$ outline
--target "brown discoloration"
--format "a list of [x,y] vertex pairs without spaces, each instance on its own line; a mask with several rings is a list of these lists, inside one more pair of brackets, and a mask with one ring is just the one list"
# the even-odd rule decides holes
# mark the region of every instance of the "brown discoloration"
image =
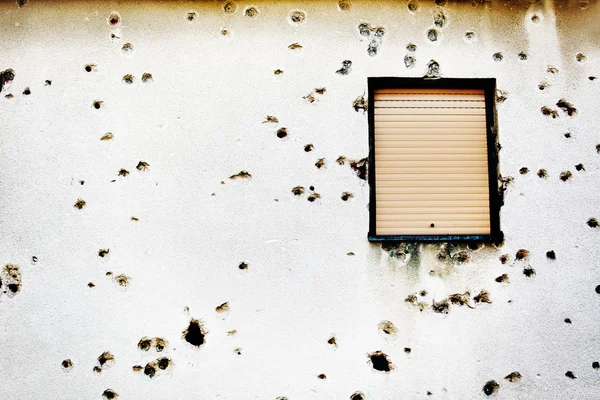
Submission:
[[391,362],[386,354],[378,350],[368,355],[369,361],[371,362],[373,369],[384,372],[390,372],[394,368]]
[[453,259],[455,259],[457,263],[466,263],[470,261],[470,256],[468,252],[464,251],[460,251],[453,256]]
[[508,92],[503,90],[497,89],[496,92],[496,101],[499,105],[500,104],[506,101],[508,97]]
[[423,302],[419,302],[416,294],[411,294],[406,297],[404,301],[418,308],[420,312],[424,311],[427,306],[427,304]]
[[452,304],[458,305],[462,306],[465,305],[469,306],[470,298],[470,292],[466,291],[466,292],[461,294],[461,293],[450,294],[447,299]]
[[509,260],[510,257],[509,254],[504,254],[500,256],[499,259],[502,264],[506,264]]
[[239,179],[249,179],[253,176],[248,172],[243,170],[236,174],[232,175],[228,178],[232,180]]
[[519,372],[515,371],[506,376],[504,379],[510,381],[508,382],[513,382],[515,383],[520,381],[522,376],[521,375]]
[[205,343],[205,336],[208,334],[203,325],[199,320],[195,319],[191,319],[188,328],[182,332],[182,336],[184,340],[193,346],[198,348]]

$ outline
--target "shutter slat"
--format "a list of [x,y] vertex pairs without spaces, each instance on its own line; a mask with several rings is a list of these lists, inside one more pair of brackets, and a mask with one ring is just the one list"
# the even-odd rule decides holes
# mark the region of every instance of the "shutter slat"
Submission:
[[375,132],[375,136],[390,134],[428,134],[451,135],[457,134],[464,135],[473,135],[480,136],[482,128],[478,127],[450,127],[436,126],[422,127],[424,126],[416,127],[404,127],[399,124],[398,127],[378,127]]
[[469,214],[485,214],[489,215],[489,207],[447,207],[441,206],[435,207],[432,206],[428,207],[406,207],[402,208],[386,207],[383,208],[377,207],[376,211],[378,216],[389,214],[399,215],[400,214],[428,214],[430,215],[435,214],[439,215],[444,214],[456,215]]
[[397,140],[377,139],[375,143],[376,147],[395,148],[423,148],[462,149],[480,149],[482,153],[487,152],[487,142],[479,140],[480,141],[467,141],[463,142],[459,141],[407,141]]
[[440,228],[436,227],[432,228],[429,227],[425,228],[412,228],[408,227],[402,228],[402,233],[399,233],[399,229],[395,227],[393,228],[377,228],[377,234],[382,235],[438,235],[485,235],[490,234],[491,230],[489,227],[471,227],[449,228]]
[[433,175],[435,181],[437,176],[444,178],[448,175],[464,175],[469,177],[472,175],[483,175],[487,178],[488,174],[481,174],[481,168],[465,167],[460,167],[456,166],[454,167],[421,167],[417,168],[411,167],[393,167],[387,168],[378,167],[376,170],[377,174],[381,174],[383,179],[389,178],[389,175],[403,175],[408,174],[423,175],[421,174]]
[[442,115],[418,115],[412,114],[392,115],[385,114],[381,115],[375,115],[374,120],[376,122],[428,122],[432,123],[445,122],[463,122],[467,123],[476,122],[481,122],[485,123],[486,119],[486,115],[448,115],[450,114]]
[[443,178],[438,176],[438,180],[398,180],[392,179],[382,180],[378,180],[376,184],[378,189],[381,188],[395,188],[418,187],[487,187],[487,181],[469,179],[460,181],[455,179],[451,180],[443,180]]
[[482,186],[464,187],[449,186],[445,187],[381,187],[383,188],[377,187],[376,190],[377,195],[382,194],[395,194],[393,193],[402,194],[464,194],[468,193],[479,194],[488,194],[487,185],[480,185]]
[[482,96],[475,94],[463,94],[459,95],[445,94],[412,93],[401,94],[375,93],[374,98],[375,100],[400,101],[444,101],[451,103],[466,101],[482,101]]
[[403,107],[385,108],[379,107],[374,109],[374,114],[376,115],[485,115],[485,108],[448,108],[444,107],[440,108],[411,108]]
[[444,141],[448,141],[471,142],[471,141],[487,143],[487,141],[479,135],[460,135],[438,134],[412,134],[406,133],[404,134],[379,134],[375,135],[375,140],[400,141],[425,141],[429,142]]
[[382,154],[376,150],[376,160],[399,161],[468,161],[487,161],[487,154],[438,154],[413,154],[411,153],[399,155],[391,153],[386,154]]
[[377,196],[378,200],[383,201],[389,200],[390,201],[399,200],[397,201],[410,200],[419,201],[426,200],[430,201],[439,200],[454,200],[458,201],[469,200],[482,200],[489,201],[489,196],[487,193],[483,194],[464,193],[446,194],[431,194],[415,193],[417,194],[409,193],[383,193],[377,192]]
[[377,168],[404,167],[414,167],[412,168],[421,167],[472,167],[485,168],[488,163],[484,160],[470,160],[466,161],[462,160],[382,160],[377,163]]
[[378,154],[393,154],[397,155],[410,154],[416,155],[435,154],[445,154],[443,155],[451,154],[456,155],[461,154],[465,158],[471,158],[463,155],[477,154],[480,155],[487,155],[487,148],[421,148],[408,148],[386,147],[382,146],[375,149],[376,158]]
[[433,221],[434,226],[443,223],[458,221],[464,221],[487,222],[489,221],[489,213],[447,214],[449,213],[441,214],[432,213],[416,214],[404,214],[383,214],[378,216],[376,220],[381,221],[430,221],[429,226]]
[[442,229],[447,228],[470,227],[490,228],[489,218],[487,221],[463,220],[459,221],[455,220],[451,221],[436,221],[430,218],[429,219],[420,221],[408,220],[397,221],[377,220],[378,227],[387,228],[394,228],[400,222],[403,228],[427,228],[432,229],[430,224],[434,222],[434,228],[438,228]]
[[424,94],[451,94],[455,95],[476,94],[482,96],[484,95],[484,90],[480,89],[466,89],[428,88],[382,88],[375,90],[375,94],[387,93],[400,95],[405,94],[413,94],[417,93]]
[[484,207],[489,206],[489,201],[485,200],[425,200],[417,202],[413,200],[382,200],[377,202],[377,207],[380,208],[392,207],[396,208],[409,207],[414,207],[415,205],[431,207]]
[[485,101],[453,101],[455,102],[428,100],[374,100],[374,107],[377,108],[381,107],[384,108],[457,108],[485,108]]

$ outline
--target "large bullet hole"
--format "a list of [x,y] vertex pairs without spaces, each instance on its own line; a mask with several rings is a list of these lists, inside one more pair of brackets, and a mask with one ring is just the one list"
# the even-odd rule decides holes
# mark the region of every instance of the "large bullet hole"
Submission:
[[341,11],[349,11],[351,8],[352,4],[350,0],[339,0],[338,3],[338,9]]
[[351,60],[344,60],[342,63],[342,67],[336,71],[336,74],[345,75],[347,75],[351,72],[352,62]]
[[347,201],[352,198],[354,197],[352,193],[348,192],[343,192],[341,196],[341,198],[343,201]]
[[253,6],[248,6],[250,7],[246,7],[244,11],[244,15],[247,17],[253,18],[258,16],[260,12],[257,8]]
[[595,369],[600,369],[600,363],[598,361],[594,361],[592,364],[592,368]]
[[122,81],[127,84],[133,84],[135,80],[135,78],[134,76],[130,74],[127,74],[123,76]]
[[490,299],[490,294],[486,290],[482,290],[478,295],[474,296],[473,301],[474,299],[475,303],[492,303],[492,301]]
[[475,41],[476,39],[476,33],[472,31],[467,31],[464,36],[465,41],[470,42]]
[[288,14],[288,21],[293,24],[298,25],[303,24],[306,20],[306,12],[305,12],[301,10],[291,10]]
[[99,109],[102,107],[103,101],[99,101],[97,100],[95,101],[94,101],[92,105],[94,109],[98,110]]
[[407,68],[412,68],[415,66],[416,62],[416,58],[411,55],[406,55],[404,58],[404,63]]
[[599,224],[597,219],[595,218],[589,218],[587,222],[587,225],[592,228],[598,228]]
[[372,365],[373,369],[380,371],[387,372],[392,371],[393,367],[390,360],[389,360],[387,355],[380,351],[375,351],[368,356]]
[[509,283],[509,276],[506,274],[502,274],[502,275],[496,278],[495,279],[496,282],[501,283]]
[[525,269],[524,267],[523,274],[527,277],[531,277],[535,275],[536,275],[536,271],[532,268],[530,267],[526,267]]
[[201,323],[201,322],[195,319],[192,319],[189,324],[188,328],[182,333],[185,340],[193,346],[198,347],[205,343],[205,337],[207,333]]
[[304,194],[304,187],[300,186],[296,186],[291,190],[294,195],[299,196],[303,194]]
[[572,176],[572,173],[569,171],[564,171],[560,174],[559,178],[564,182],[568,181]]
[[433,14],[434,25],[435,25],[440,28],[443,28],[446,24],[447,20],[445,15],[444,15],[443,11],[439,10],[435,10]]
[[106,389],[103,393],[102,396],[108,400],[116,399],[119,395],[114,390],[110,389]]
[[238,6],[236,2],[234,1],[228,1],[223,4],[223,12],[227,14],[231,14],[237,11]]
[[577,61],[581,63],[586,61],[587,57],[582,53],[577,53],[575,58],[576,58]]
[[563,98],[556,103],[556,104],[559,108],[565,112],[570,116],[572,116],[576,114],[577,113],[577,109],[570,103]]
[[364,158],[357,161],[351,160],[350,163],[350,167],[355,171],[357,175],[360,179],[365,180],[367,179],[368,169],[368,158]]
[[524,61],[528,59],[528,57],[526,53],[522,52],[520,52],[517,56],[519,60],[520,60]]
[[112,12],[107,19],[107,23],[112,27],[116,27],[120,24],[121,20],[121,17],[119,13],[117,12]]
[[125,169],[123,169],[123,168],[119,170],[118,175],[120,176],[127,177],[129,175],[129,171]]
[[519,171],[521,175],[522,174],[523,175],[528,173],[529,171],[530,170],[526,167],[522,167]]
[[139,161],[136,167],[137,170],[140,171],[146,171],[150,165],[147,162],[143,161]]
[[435,29],[429,29],[426,34],[427,38],[432,42],[436,42],[439,38],[439,32]]
[[420,8],[420,4],[418,0],[410,0],[407,5],[408,10],[412,13],[416,13]]
[[537,176],[540,178],[547,178],[548,175],[546,170],[544,169],[539,169],[537,173]]
[[353,103],[353,107],[357,113],[359,110],[363,110],[361,111],[366,112],[368,107],[367,102],[364,97],[365,96],[360,96],[356,98]]
[[398,332],[398,330],[395,326],[391,321],[383,320],[378,325],[378,329],[384,334],[388,336],[396,336]]
[[546,116],[550,116],[553,118],[557,118],[558,116],[558,112],[555,110],[548,108],[550,107],[544,106],[540,108],[542,109],[541,110],[542,114]]
[[251,174],[246,171],[241,171],[237,174],[232,175],[228,178],[232,180],[241,179],[249,179],[253,176]]
[[281,128],[277,130],[276,134],[278,138],[282,139],[288,136],[287,129],[288,128]]
[[121,49],[123,53],[127,55],[132,54],[132,53],[134,49],[133,45],[130,43],[125,43],[122,47]]
[[61,364],[63,368],[67,370],[72,368],[73,365],[71,360],[69,359],[64,359]]
[[325,167],[325,158],[319,158],[315,164],[315,165],[317,169],[321,169],[324,165]]
[[522,376],[521,375],[519,372],[515,371],[505,377],[504,379],[509,381],[515,383],[520,381]]
[[432,306],[432,310],[437,313],[448,314],[449,310],[449,304],[447,299],[444,299],[439,302],[433,302]]
[[497,62],[499,62],[503,61],[503,57],[502,53],[498,52],[493,54],[493,60]]
[[74,207],[80,210],[82,210],[86,205],[86,204],[85,200],[81,199],[79,199],[75,202]]
[[364,394],[361,392],[359,391],[354,393],[350,396],[350,400],[364,400],[366,399]]
[[571,379],[577,379],[577,378],[572,371],[567,371],[565,374],[565,376]]
[[425,77],[430,78],[439,78],[441,74],[440,67],[439,63],[438,63],[434,60],[430,60],[426,68]]
[[153,77],[151,73],[143,73],[142,77],[141,79],[143,83],[145,83],[153,81]]
[[483,387],[483,391],[487,396],[491,396],[493,393],[497,392],[499,388],[499,384],[494,380],[493,380],[486,382],[486,383]]

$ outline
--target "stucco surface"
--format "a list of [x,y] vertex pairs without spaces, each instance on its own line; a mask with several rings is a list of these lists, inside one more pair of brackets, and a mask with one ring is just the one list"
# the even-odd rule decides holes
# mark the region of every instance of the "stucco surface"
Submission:
[[[404,1],[352,1],[350,9],[342,12],[335,1],[238,2],[234,13],[224,13],[222,2],[30,1],[20,8],[14,1],[0,2],[0,70],[14,69],[14,82],[0,93],[0,267],[18,265],[21,285],[15,294],[2,285],[0,296],[0,396],[4,399],[99,399],[109,387],[123,399],[346,399],[359,390],[368,399],[486,399],[483,386],[494,379],[500,386],[490,397],[501,399],[599,399],[600,371],[591,365],[600,359],[599,229],[586,224],[591,217],[600,218],[599,96],[600,74],[600,7],[597,3],[461,2],[420,2],[413,13]],[[367,241],[369,187],[348,164],[368,156],[367,114],[353,107],[354,99],[365,94],[369,76],[422,77],[430,60],[438,61],[443,77],[494,77],[507,99],[497,103],[501,174],[508,182],[500,217],[505,243],[476,249],[455,245],[445,261],[439,259],[440,245],[409,245],[404,256],[398,248],[389,251]],[[205,327],[205,343],[195,348],[181,337],[193,317]],[[358,34],[361,22],[385,29],[374,56],[367,54],[371,38]],[[173,364],[152,378],[131,368],[167,356]],[[448,314],[433,312],[432,303],[468,290],[468,305],[450,304]],[[162,352],[138,350],[138,343],[143,336],[165,338],[169,343]],[[380,349],[394,365],[390,372],[375,371],[367,355]],[[94,373],[98,357],[107,350],[116,358]],[[572,117],[555,105],[563,97],[578,109]],[[381,321],[392,321],[398,332],[390,335],[377,328]],[[291,9],[305,12],[304,22],[297,24],[287,18]],[[442,28],[434,26],[433,12],[442,10],[447,20]],[[336,74],[345,59],[353,61],[349,75]],[[481,290],[488,291],[491,303],[474,302]],[[106,22],[112,11],[121,14],[118,27]],[[522,377],[517,383],[503,378],[517,370]],[[417,58],[413,68],[404,66],[407,53]],[[440,31],[436,43],[427,38],[432,27]],[[424,309],[404,301],[413,293]],[[122,273],[130,278],[122,287],[114,278]],[[543,105],[557,112],[556,118],[542,114]],[[515,260],[519,249],[530,251],[524,260]],[[244,15],[250,5],[259,12],[254,18]],[[311,185],[321,197],[310,203]],[[291,193],[295,186],[305,187],[303,196]],[[132,85],[121,81],[126,74],[135,76]],[[288,134],[283,140],[275,133],[284,126]],[[458,262],[460,251],[468,253],[468,262]],[[244,170],[252,177],[229,179]],[[558,176],[567,170],[573,175],[564,182]],[[418,46],[414,54],[405,50],[409,42]],[[79,198],[86,202],[82,210],[73,207]],[[354,194],[347,202],[341,199],[343,191]],[[263,123],[269,114],[280,123]],[[314,167],[319,158],[326,158],[324,167]],[[536,176],[539,169],[547,170],[547,178]],[[510,282],[494,281],[506,273]],[[229,310],[215,311],[227,301]],[[99,140],[111,131],[113,140]],[[70,358],[72,368],[60,365]],[[134,51],[121,50],[129,42]],[[150,166],[136,169],[141,160]],[[552,249],[557,259],[545,256]]]

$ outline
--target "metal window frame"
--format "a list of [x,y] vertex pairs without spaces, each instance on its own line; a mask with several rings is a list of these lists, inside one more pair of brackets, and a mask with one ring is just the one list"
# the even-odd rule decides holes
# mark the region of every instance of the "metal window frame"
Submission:
[[[500,229],[500,217],[501,197],[498,191],[498,177],[499,163],[496,145],[497,141],[497,119],[495,105],[496,78],[442,78],[436,79],[424,78],[371,77],[368,80],[368,116],[369,138],[368,179],[370,188],[369,225],[368,241],[373,242],[398,242],[402,241],[425,242],[482,242],[501,243],[504,235]],[[419,88],[442,89],[484,89],[486,124],[486,129],[488,160],[488,174],[490,221],[490,235],[376,235],[376,183],[374,111],[374,93],[376,89],[389,89],[391,88]]]

